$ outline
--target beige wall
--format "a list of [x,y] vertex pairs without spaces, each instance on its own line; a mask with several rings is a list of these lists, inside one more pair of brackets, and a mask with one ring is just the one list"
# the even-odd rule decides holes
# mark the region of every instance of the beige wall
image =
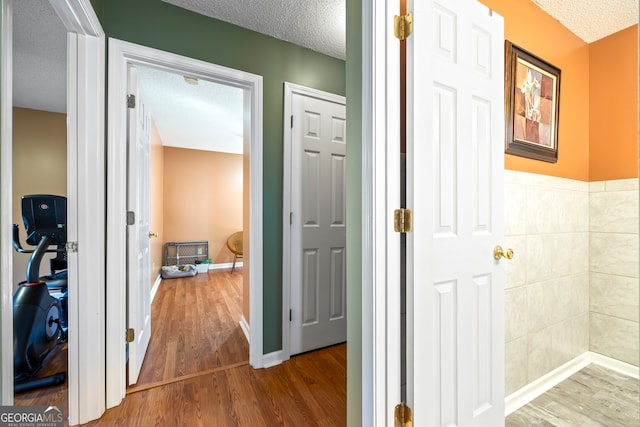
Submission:
[[[67,187],[66,180],[67,174],[66,151],[66,115],[22,108],[13,108],[13,184],[12,188],[13,200],[13,222],[19,225],[21,233],[21,241],[24,246],[25,235],[21,212],[21,197],[26,194],[53,194],[66,196]],[[14,285],[25,279],[26,267],[29,258],[29,254],[20,254],[13,252]],[[43,262],[41,268],[41,274],[49,274],[49,255]]]
[[181,241],[198,241],[203,240],[209,242],[209,257],[214,264],[232,262],[233,256],[226,246],[226,239],[234,232],[242,230],[243,224],[243,155],[176,148],[172,147],[164,147],[164,167],[163,186],[164,210],[162,242]]
[[164,185],[163,181],[164,169],[164,149],[162,145],[162,141],[158,133],[155,122],[152,119],[151,136],[151,178],[151,216],[150,231],[159,233],[158,238],[152,238],[150,242],[151,260],[151,286],[152,288],[160,272],[163,261],[164,254],[162,241],[163,237],[164,197],[163,191]]

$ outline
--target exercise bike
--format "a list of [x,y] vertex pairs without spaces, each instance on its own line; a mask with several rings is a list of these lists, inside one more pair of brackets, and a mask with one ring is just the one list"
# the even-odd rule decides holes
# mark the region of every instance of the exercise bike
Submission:
[[[45,359],[57,345],[66,341],[68,311],[67,306],[68,292],[67,288],[66,229],[66,197],[51,195],[27,195],[22,197],[22,214],[27,236],[26,243],[36,249],[24,249],[20,243],[18,224],[13,224],[13,247],[18,252],[31,254],[26,271],[26,281],[20,283],[13,299],[14,357],[14,391],[18,393],[42,387],[63,384],[66,380],[66,372],[60,372],[46,377],[34,378],[41,369]],[[51,275],[39,277],[40,266],[45,253],[56,253],[55,257],[50,260]]]

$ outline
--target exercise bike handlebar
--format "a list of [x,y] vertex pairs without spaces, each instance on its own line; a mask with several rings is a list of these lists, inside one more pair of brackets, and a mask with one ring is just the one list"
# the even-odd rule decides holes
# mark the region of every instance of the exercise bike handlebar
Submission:
[[[29,254],[34,253],[36,249],[25,249],[21,246],[19,234],[19,227],[17,224],[13,224],[12,237],[13,248],[20,253],[25,253]],[[57,248],[53,249],[46,249],[45,252],[50,253],[65,252],[66,248]]]

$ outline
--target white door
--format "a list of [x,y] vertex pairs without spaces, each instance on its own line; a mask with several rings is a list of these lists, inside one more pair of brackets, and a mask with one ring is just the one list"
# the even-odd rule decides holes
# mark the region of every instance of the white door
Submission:
[[503,19],[474,0],[419,0],[407,6],[414,16],[414,33],[408,38],[407,91],[408,95],[407,192],[408,208],[413,210],[414,230],[408,234],[407,296],[408,342],[407,390],[409,406],[413,409],[414,426],[465,426],[492,427],[504,425],[503,267],[493,256],[494,245],[503,245],[503,149],[504,145],[503,48]]
[[346,127],[344,98],[340,101],[322,99],[293,92],[291,102],[292,113],[291,132],[291,285],[291,311],[290,315],[291,355],[346,341],[346,206],[345,191]]
[[134,329],[134,340],[128,344],[128,377],[129,385],[136,383],[150,339],[151,330],[150,301],[150,146],[150,115],[146,110],[141,91],[137,84],[136,69],[129,65],[129,80],[128,85],[130,98],[128,111],[127,206],[127,316],[128,328]]

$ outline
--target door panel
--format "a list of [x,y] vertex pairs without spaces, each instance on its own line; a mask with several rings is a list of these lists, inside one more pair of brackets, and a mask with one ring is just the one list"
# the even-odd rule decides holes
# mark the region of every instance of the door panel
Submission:
[[345,105],[310,96],[294,93],[291,100],[293,116],[292,128],[291,203],[291,355],[346,341],[346,283],[345,260],[346,230],[345,171],[346,148]]
[[503,243],[502,199],[503,151],[503,19],[475,1],[417,1],[407,6],[415,15],[416,27],[408,42],[407,87],[408,96],[407,187],[407,204],[414,214],[414,230],[407,235],[407,302],[408,318],[407,383],[409,405],[414,407],[414,425],[435,426],[498,426],[504,424],[503,287],[502,264],[493,260],[493,246]]
[[129,93],[135,95],[135,108],[128,109],[127,210],[134,213],[134,223],[127,226],[127,317],[128,327],[134,329],[135,336],[133,341],[128,344],[128,376],[129,386],[136,383],[150,339],[151,330],[150,269],[150,154],[150,138],[151,118],[145,106],[141,90],[138,86],[135,67],[129,66]]

